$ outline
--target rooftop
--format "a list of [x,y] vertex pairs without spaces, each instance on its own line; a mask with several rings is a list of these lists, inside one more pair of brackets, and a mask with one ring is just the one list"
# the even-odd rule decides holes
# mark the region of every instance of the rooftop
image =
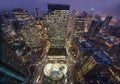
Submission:
[[48,9],[49,11],[60,10],[69,10],[70,9],[70,5],[66,4],[48,4]]
[[47,54],[48,55],[57,55],[55,56],[61,55],[65,55],[66,57],[66,49],[64,48],[50,48]]

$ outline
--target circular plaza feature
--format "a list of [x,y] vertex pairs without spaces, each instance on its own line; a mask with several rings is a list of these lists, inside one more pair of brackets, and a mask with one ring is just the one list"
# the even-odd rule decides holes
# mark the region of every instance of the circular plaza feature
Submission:
[[62,79],[65,75],[66,77],[67,70],[67,66],[64,64],[57,63],[51,64],[53,63],[50,63],[46,65],[45,64],[44,71],[45,76],[52,78],[51,79],[56,81]]

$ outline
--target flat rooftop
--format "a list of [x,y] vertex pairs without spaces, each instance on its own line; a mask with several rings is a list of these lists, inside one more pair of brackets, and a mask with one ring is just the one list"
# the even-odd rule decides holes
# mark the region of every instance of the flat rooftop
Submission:
[[69,10],[70,9],[70,5],[68,4],[48,4],[48,11],[51,11],[49,12],[56,10]]
[[66,57],[67,53],[66,55],[66,49],[64,48],[50,48],[47,54],[47,55],[54,56],[65,55]]

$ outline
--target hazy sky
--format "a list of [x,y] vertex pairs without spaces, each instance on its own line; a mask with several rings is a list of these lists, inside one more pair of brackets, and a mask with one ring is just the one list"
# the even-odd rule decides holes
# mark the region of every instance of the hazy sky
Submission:
[[0,10],[4,9],[9,10],[10,10],[14,8],[24,8],[28,10],[30,12],[34,12],[34,8],[38,7],[39,8],[42,10],[47,10],[47,4],[50,3],[65,4],[70,4],[70,8],[71,10],[74,9],[81,11],[85,10],[87,11],[91,9],[92,8],[96,9],[94,10],[98,12],[100,11],[106,13],[113,13],[111,14],[116,13],[119,15],[120,14],[119,10],[120,12],[120,0],[0,0]]

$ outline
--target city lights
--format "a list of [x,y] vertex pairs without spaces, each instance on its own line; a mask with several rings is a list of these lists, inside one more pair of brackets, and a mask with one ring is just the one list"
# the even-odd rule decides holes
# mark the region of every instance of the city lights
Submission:
[[[67,1],[71,4],[59,4],[47,3],[47,12],[44,8],[44,12],[42,9],[46,3],[41,2],[40,6],[37,5],[40,3],[33,4],[35,3],[29,4],[33,1],[26,2],[30,5],[21,4],[24,6],[20,7],[20,2],[18,6],[16,5],[19,3],[14,3],[17,7],[12,6],[12,8],[4,9],[0,10],[0,84],[120,84],[120,19],[117,15],[115,11],[114,11],[113,15],[108,14],[110,11],[106,11],[108,13],[102,12],[98,13],[104,6],[99,5],[101,9],[99,10],[97,4],[102,2],[97,0],[92,2],[97,2],[88,4],[85,0],[83,3],[74,3]],[[77,9],[73,9],[71,3],[81,8],[81,10]],[[110,1],[106,0],[106,4],[105,7],[109,6]],[[82,0],[77,1],[80,2],[82,2]],[[31,12],[32,9],[35,12]],[[91,10],[86,10],[89,8]],[[1,3],[0,6],[1,8]],[[84,6],[84,10],[83,9]]]

